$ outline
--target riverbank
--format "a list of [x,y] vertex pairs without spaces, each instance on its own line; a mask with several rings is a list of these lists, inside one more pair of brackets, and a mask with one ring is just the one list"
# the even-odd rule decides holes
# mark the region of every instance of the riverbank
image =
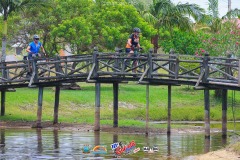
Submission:
[[[46,129],[50,130],[54,129],[71,131],[92,132],[94,131],[94,126],[92,125],[87,124],[71,123],[62,123],[54,124],[50,121],[45,121],[41,123],[42,125],[42,129]],[[121,134],[125,133],[132,134],[145,134],[146,132],[146,128],[142,127],[130,126],[125,126],[114,128],[112,126],[108,125],[101,125],[101,132],[121,133]],[[15,128],[19,129],[23,128],[24,129],[28,129],[35,128],[36,124],[36,122],[32,121],[1,121],[0,124],[0,128],[4,129]],[[195,133],[204,133],[204,127],[200,126],[188,126],[184,128],[182,127],[171,128],[172,133],[190,133],[188,134]],[[163,128],[149,128],[149,134],[167,133],[167,129]],[[212,132],[220,132],[220,130],[218,129],[212,129]]]

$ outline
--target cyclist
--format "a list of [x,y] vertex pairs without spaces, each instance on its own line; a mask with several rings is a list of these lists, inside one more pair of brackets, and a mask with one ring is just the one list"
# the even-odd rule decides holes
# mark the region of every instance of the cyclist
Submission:
[[33,41],[30,43],[29,44],[26,50],[28,53],[28,60],[34,59],[32,58],[35,57],[41,57],[40,53],[39,52],[41,48],[43,52],[45,55],[45,50],[42,44],[39,40],[39,36],[38,35],[34,35],[33,37]]
[[133,32],[129,37],[127,41],[126,48],[126,52],[129,56],[130,51],[132,53],[134,53],[134,49],[135,47],[140,48],[140,46],[139,39],[140,41],[139,35],[141,31],[139,28],[135,28],[134,27]]
[[[141,31],[139,28],[135,27],[133,30],[133,32],[129,37],[127,41],[126,48],[127,57],[129,58],[130,57],[137,57],[137,54],[135,54],[136,49],[140,49],[140,39],[139,35]],[[129,66],[129,60],[126,60],[125,67],[128,66]],[[135,60],[134,62],[134,67],[138,66],[137,65],[137,63]],[[136,69],[134,69],[134,72],[136,72]]]
[[[39,52],[41,48],[43,52],[45,55],[45,50],[42,44],[39,40],[39,36],[38,35],[34,35],[33,37],[33,41],[30,43],[29,44],[26,50],[28,53],[28,60],[34,59],[32,58],[35,57],[41,57],[40,53]],[[27,77],[31,76],[32,68],[30,65],[30,72],[27,73]]]

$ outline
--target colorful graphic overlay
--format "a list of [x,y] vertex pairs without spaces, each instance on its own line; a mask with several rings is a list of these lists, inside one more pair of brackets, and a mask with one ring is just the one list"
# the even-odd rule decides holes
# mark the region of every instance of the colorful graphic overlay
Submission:
[[92,153],[95,154],[106,154],[107,152],[107,150],[105,146],[103,146],[97,145],[99,146],[95,146],[92,150]]

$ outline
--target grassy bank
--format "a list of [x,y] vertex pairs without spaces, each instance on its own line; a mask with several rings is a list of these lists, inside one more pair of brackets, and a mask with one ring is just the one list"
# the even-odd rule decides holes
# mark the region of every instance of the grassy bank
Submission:
[[[61,90],[59,113],[59,122],[79,123],[94,124],[95,89],[95,85],[93,84],[80,83],[82,90],[75,91],[73,90]],[[120,84],[119,89],[119,126],[145,126],[146,94],[146,86],[131,83],[129,84]],[[204,121],[204,104],[203,91],[193,90],[192,87],[184,86],[179,87],[172,87],[172,120],[177,121]],[[6,95],[6,116],[0,117],[1,120],[24,121],[36,121],[38,89],[36,88],[21,88],[14,92],[8,92]],[[167,120],[167,96],[168,98],[167,86],[150,86],[150,106],[149,115],[151,121],[160,121]],[[101,124],[108,124],[112,125],[113,109],[113,96],[112,85],[108,84],[101,84]],[[55,95],[54,88],[44,88],[43,103],[43,121],[52,121],[53,117],[54,95]],[[213,98],[214,91],[210,91],[211,96],[210,100],[211,104],[210,114],[211,120],[220,121],[222,116],[221,101]],[[231,109],[232,95],[232,91],[229,91],[228,98],[229,107],[228,110],[228,120],[233,120],[232,107]],[[236,92],[236,108],[235,115],[237,119],[240,119],[239,109],[240,101],[240,96],[238,92]],[[155,124],[153,127],[166,127],[166,125]]]

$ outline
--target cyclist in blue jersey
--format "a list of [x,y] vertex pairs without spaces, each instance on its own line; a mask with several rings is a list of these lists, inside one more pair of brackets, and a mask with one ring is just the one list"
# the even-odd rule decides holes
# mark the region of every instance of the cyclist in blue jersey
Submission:
[[45,55],[45,50],[42,44],[39,40],[39,36],[38,35],[34,35],[33,38],[33,42],[29,43],[29,44],[26,50],[28,53],[28,59],[30,60],[34,58],[32,57],[41,57],[40,53],[39,53],[42,48],[42,50]]
[[[42,44],[39,40],[39,36],[38,35],[34,35],[33,37],[33,41],[30,43],[29,44],[26,50],[28,53],[28,60],[30,60],[34,58],[35,57],[41,57],[40,50],[42,50],[42,51],[45,55],[45,50]],[[32,68],[30,65],[30,72],[27,73],[27,77],[30,77],[32,74]]]

